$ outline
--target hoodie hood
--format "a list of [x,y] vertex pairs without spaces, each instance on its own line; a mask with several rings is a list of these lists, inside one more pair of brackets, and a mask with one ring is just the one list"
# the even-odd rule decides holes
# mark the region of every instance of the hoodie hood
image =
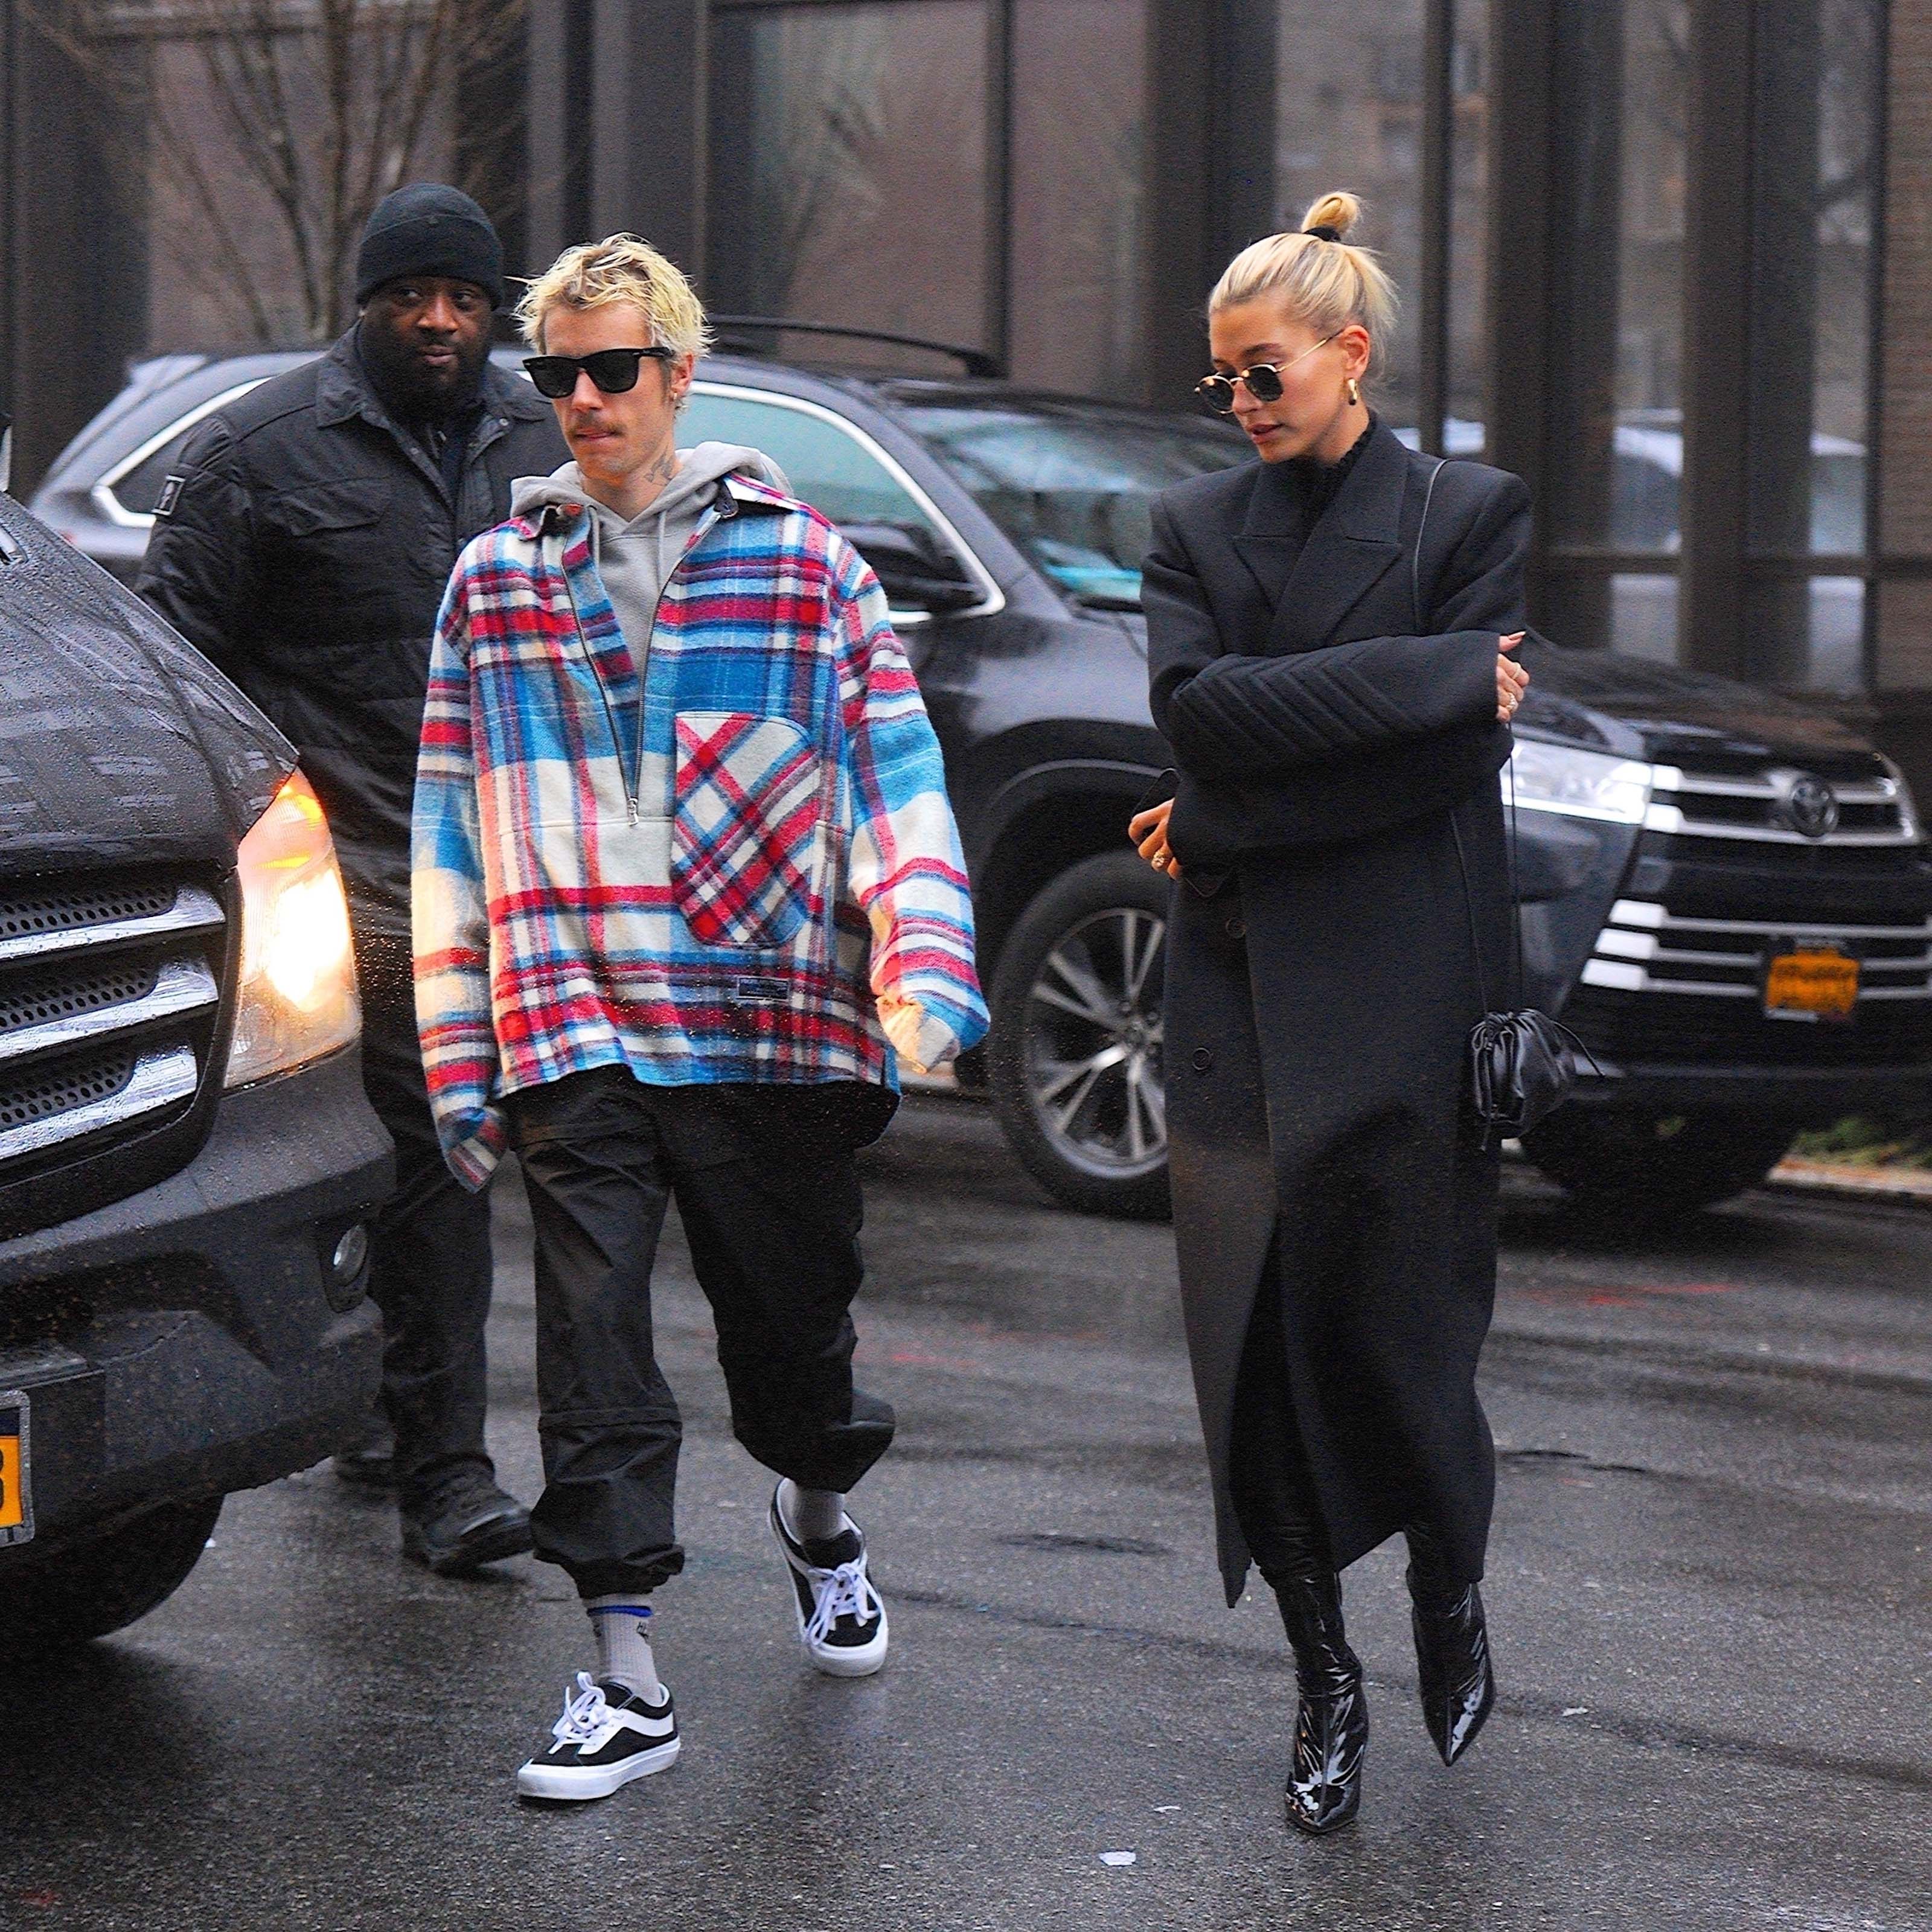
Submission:
[[587,509],[592,563],[636,664],[640,670],[648,651],[666,580],[694,538],[724,477],[739,472],[782,491],[786,488],[783,473],[759,452],[747,447],[710,441],[679,453],[676,472],[642,513],[628,521],[588,494],[577,464],[568,463],[546,478],[520,479],[513,489],[513,513],[524,515],[554,506]]

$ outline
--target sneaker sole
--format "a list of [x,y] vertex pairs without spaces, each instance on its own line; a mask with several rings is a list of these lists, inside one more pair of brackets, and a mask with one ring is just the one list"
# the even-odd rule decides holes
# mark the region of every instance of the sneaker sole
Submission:
[[591,1801],[609,1796],[627,1784],[668,1768],[680,1754],[681,1738],[640,1753],[616,1764],[591,1771],[576,1771],[530,1763],[520,1768],[516,1777],[519,1796],[561,1802]]
[[403,1546],[404,1556],[443,1577],[460,1577],[472,1574],[484,1564],[530,1552],[532,1546],[532,1532],[526,1522],[506,1523],[491,1532],[467,1540],[456,1550],[440,1555],[431,1556],[421,1544],[406,1537]]
[[[816,1646],[806,1634],[807,1616],[799,1605],[795,1588],[791,1594],[795,1624],[801,1646],[811,1664],[823,1674],[840,1678],[854,1678],[878,1673],[886,1660],[890,1635],[889,1620],[881,1602],[880,1628],[874,1638],[862,1646]],[[790,1575],[798,1574],[779,1528],[775,1500],[768,1516],[768,1523]]]

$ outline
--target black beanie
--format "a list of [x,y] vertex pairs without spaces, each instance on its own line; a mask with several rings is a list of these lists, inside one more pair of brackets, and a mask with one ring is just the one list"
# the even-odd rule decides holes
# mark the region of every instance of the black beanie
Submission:
[[504,298],[502,250],[500,238],[482,206],[461,190],[437,183],[416,183],[399,189],[386,196],[372,212],[360,242],[356,267],[356,301],[362,304],[381,284],[403,275],[440,275],[473,283],[486,291],[494,309],[502,307]]

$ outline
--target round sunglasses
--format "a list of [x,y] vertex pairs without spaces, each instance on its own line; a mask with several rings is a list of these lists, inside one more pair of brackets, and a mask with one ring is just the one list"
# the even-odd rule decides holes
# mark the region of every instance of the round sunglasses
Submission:
[[595,387],[603,394],[620,394],[632,390],[636,384],[643,358],[675,361],[676,351],[661,345],[641,348],[611,348],[578,357],[556,355],[542,355],[524,358],[522,366],[539,394],[550,400],[562,400],[574,392],[580,372],[588,374]]
[[1212,373],[1196,384],[1194,393],[1214,412],[1225,416],[1234,412],[1237,383],[1244,384],[1256,401],[1264,405],[1279,400],[1284,392],[1282,373],[1336,338],[1333,335],[1322,339],[1283,364],[1258,364],[1231,374]]

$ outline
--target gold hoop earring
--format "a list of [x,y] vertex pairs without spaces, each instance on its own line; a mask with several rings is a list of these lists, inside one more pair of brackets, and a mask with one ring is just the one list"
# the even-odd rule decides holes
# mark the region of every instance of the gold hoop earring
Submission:
[[1347,388],[1348,401],[1351,406],[1359,406],[1360,400],[1360,392],[1357,380],[1352,377],[1347,380]]

